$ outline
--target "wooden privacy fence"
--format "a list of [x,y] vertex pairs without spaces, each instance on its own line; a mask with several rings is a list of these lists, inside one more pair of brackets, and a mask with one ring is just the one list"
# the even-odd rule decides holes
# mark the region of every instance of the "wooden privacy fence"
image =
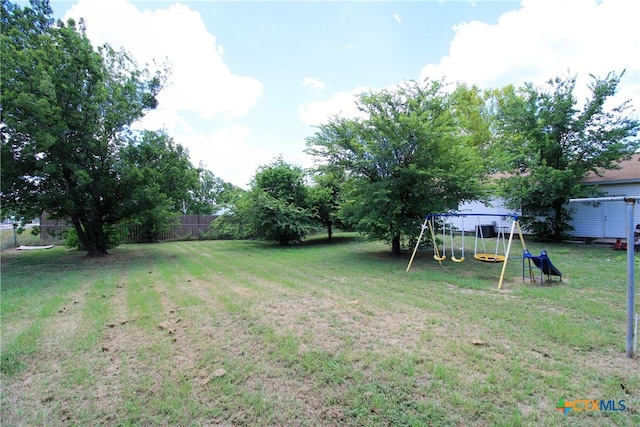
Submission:
[[[215,215],[181,215],[177,223],[170,225],[167,231],[159,236],[159,240],[176,240],[191,237],[197,239],[202,235],[209,231],[211,222],[218,217]],[[40,220],[40,236],[41,240],[46,241],[53,239],[59,239],[62,234],[67,230],[73,228],[72,224],[64,220],[55,220],[47,219],[43,216]],[[136,226],[127,226],[123,225],[121,231],[125,242],[133,242],[140,241],[140,227]]]

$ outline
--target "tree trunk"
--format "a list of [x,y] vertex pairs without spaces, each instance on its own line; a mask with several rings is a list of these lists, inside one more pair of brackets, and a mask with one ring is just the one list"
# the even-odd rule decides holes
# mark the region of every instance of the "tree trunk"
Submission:
[[401,252],[400,239],[400,235],[398,234],[399,235],[394,235],[392,239],[392,253],[395,254],[400,254]]
[[96,244],[92,244],[90,247],[86,248],[87,256],[92,257],[97,257],[101,256],[108,255],[107,249]]
[[332,225],[330,221],[327,225],[328,240],[331,240],[332,238]]
[[87,256],[93,257],[106,255],[108,254],[107,250],[109,246],[108,237],[105,235],[102,221],[96,220],[83,222],[78,218],[72,218],[72,221],[79,240],[81,244],[81,250],[87,251]]
[[562,236],[564,231],[563,226],[562,203],[556,203],[554,209],[554,219],[553,242],[561,242]]

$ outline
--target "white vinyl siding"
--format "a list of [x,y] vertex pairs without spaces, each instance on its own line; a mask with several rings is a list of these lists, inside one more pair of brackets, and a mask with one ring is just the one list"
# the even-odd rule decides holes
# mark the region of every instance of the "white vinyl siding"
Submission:
[[[576,229],[568,232],[569,236],[585,238],[626,238],[626,204],[622,201],[616,202],[602,202],[597,206],[591,206],[577,202],[570,205],[574,209],[573,220],[569,223]],[[474,232],[477,225],[493,224],[508,232],[511,222],[510,218],[505,218],[500,215],[515,213],[505,208],[501,199],[497,198],[491,201],[489,206],[479,202],[466,203],[460,206],[459,212],[469,214],[489,214],[493,216],[467,217],[454,217],[449,219],[448,223],[452,223],[459,231],[464,227],[465,232]],[[634,213],[634,225],[640,224],[640,183],[631,183],[629,184],[617,184],[613,185],[599,184],[600,189],[609,197],[620,196],[637,197]]]
[[[576,210],[573,214],[573,220],[569,223],[576,229],[568,232],[568,234],[575,237],[598,238],[622,238],[626,237],[626,205],[624,201],[615,201],[610,202],[603,202],[596,206],[589,206],[581,202],[572,203],[571,207]],[[635,195],[637,198],[634,213],[634,224],[640,224],[640,183],[609,185],[602,184],[599,186],[609,197],[624,196],[630,197]]]
[[[519,212],[514,212],[504,207],[502,199],[494,198],[486,205],[481,202],[470,202],[460,205],[458,213],[470,215],[463,217],[456,217],[448,218],[447,222],[453,224],[458,231],[464,229],[465,232],[475,232],[477,225],[495,225],[498,232],[498,226],[508,233],[512,222],[510,217],[504,217],[503,215],[515,213],[519,215]],[[492,215],[490,216],[473,216],[473,214]]]

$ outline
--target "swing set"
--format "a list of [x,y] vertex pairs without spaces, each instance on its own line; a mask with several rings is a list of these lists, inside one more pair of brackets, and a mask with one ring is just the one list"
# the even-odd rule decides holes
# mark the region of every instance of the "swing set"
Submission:
[[[465,235],[464,218],[469,217],[477,217],[478,223],[475,229],[474,260],[490,263],[504,263],[497,289],[501,289],[508,260],[514,233],[517,229],[523,249],[526,250],[526,246],[520,225],[516,214],[441,213],[427,215],[422,225],[420,234],[406,270],[408,272],[411,266],[425,231],[429,229],[433,250],[433,257],[442,267],[442,261],[447,260],[447,239],[450,243],[450,259],[454,262],[460,263],[465,261]],[[503,227],[497,227],[497,233],[494,251],[489,252],[485,237],[493,237],[485,235],[484,226],[479,223],[482,216],[498,217],[512,220],[508,240]],[[456,257],[456,251],[454,243],[454,237],[456,229],[452,218],[461,218],[461,238],[460,257]],[[436,236],[436,223],[441,223],[442,238],[440,245]]]

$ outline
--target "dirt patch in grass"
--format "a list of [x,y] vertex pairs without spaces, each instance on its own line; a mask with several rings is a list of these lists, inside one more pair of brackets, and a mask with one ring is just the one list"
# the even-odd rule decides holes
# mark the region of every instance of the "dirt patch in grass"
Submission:
[[451,339],[470,345],[482,343],[481,337],[489,335],[489,331],[476,324],[463,324],[455,317],[442,312],[425,310],[404,304],[395,304],[389,308],[382,307],[355,299],[347,299],[338,295],[319,295],[315,292],[310,294],[282,293],[258,304],[251,309],[255,316],[259,315],[262,323],[267,325],[281,335],[291,335],[296,337],[310,349],[319,350],[338,355],[347,352],[355,359],[365,359],[369,353],[389,356],[398,353],[435,353],[446,352],[444,348]]

